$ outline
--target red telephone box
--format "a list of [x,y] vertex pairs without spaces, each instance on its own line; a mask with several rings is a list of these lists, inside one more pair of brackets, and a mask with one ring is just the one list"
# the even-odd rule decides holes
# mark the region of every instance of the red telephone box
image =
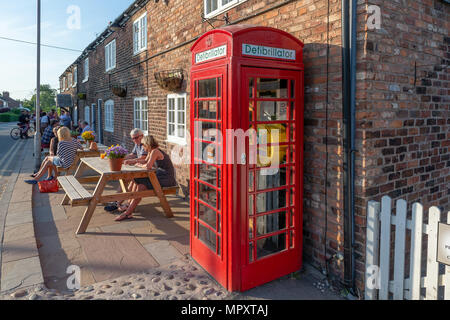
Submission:
[[192,257],[222,285],[230,291],[244,291],[298,270],[302,263],[303,125],[303,112],[304,108],[302,42],[286,32],[272,28],[240,25],[235,25],[212,30],[201,36],[192,47],[190,122],[191,142],[190,198],[191,224],[190,247]]

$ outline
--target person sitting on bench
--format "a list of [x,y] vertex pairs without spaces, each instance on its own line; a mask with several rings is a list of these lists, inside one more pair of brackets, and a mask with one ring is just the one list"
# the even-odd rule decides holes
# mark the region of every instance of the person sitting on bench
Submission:
[[[145,136],[142,140],[143,145],[148,154],[146,158],[146,164],[140,164],[138,163],[134,165],[149,170],[156,169],[156,176],[162,188],[176,186],[175,171],[173,164],[169,156],[165,152],[160,149],[158,143],[153,136]],[[141,200],[141,198],[133,199],[127,204],[122,205],[119,209],[123,213],[114,220],[119,221],[132,218],[132,213]],[[137,178],[130,183],[129,190],[132,192],[144,191],[154,189],[149,178]]]
[[[57,131],[58,141],[57,152],[56,156],[47,156],[44,160],[39,171],[31,176],[35,179],[31,180],[25,180],[26,183],[31,184],[37,184],[40,178],[44,175],[47,170],[48,176],[47,180],[52,180],[57,177],[57,167],[61,167],[66,169],[70,167],[73,163],[76,157],[77,149],[82,149],[81,144],[75,139],[71,138],[70,130],[66,127],[62,127]],[[54,176],[52,173],[53,170]]]

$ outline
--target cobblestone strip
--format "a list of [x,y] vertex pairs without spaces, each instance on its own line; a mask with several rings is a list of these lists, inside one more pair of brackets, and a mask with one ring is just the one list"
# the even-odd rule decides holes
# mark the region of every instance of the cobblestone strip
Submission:
[[0,300],[116,300],[219,300],[230,298],[231,294],[216,282],[188,256],[184,258],[164,267],[152,269],[147,272],[120,277],[116,279],[100,282],[93,285],[87,286],[74,291],[60,292],[51,289],[47,289],[44,285],[39,285],[25,289],[21,289],[7,295],[0,296]]

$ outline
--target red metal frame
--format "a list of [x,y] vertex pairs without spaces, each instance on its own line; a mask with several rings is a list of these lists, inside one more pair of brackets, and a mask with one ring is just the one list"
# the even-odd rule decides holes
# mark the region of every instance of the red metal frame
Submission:
[[[303,154],[303,109],[304,105],[302,52],[303,44],[296,38],[280,30],[263,27],[252,27],[236,25],[213,30],[200,37],[192,48],[190,123],[191,133],[191,177],[190,181],[191,215],[191,256],[221,284],[230,291],[244,291],[299,269],[302,262],[302,236]],[[256,187],[256,174],[253,174],[253,191],[249,192],[248,179],[249,171],[257,172],[261,170],[249,165],[224,163],[227,159],[227,141],[225,131],[229,129],[240,129],[247,130],[249,126],[249,104],[252,100],[256,109],[259,100],[266,101],[287,101],[287,120],[254,122],[255,125],[286,124],[286,140],[279,143],[268,143],[267,147],[280,146],[288,146],[287,161],[278,167],[286,169],[286,185],[258,191]],[[221,98],[220,120],[200,120],[211,123],[220,123],[223,136],[221,157],[222,163],[212,166],[220,169],[222,183],[220,188],[208,182],[198,182],[198,165],[194,164],[195,142],[208,144],[212,142],[195,137],[195,123],[198,118],[196,103],[211,100],[219,101]],[[220,214],[221,231],[216,235],[221,238],[220,249],[212,250],[197,237],[198,224],[203,224],[196,215],[200,203],[211,210]],[[249,240],[248,194],[253,195],[255,206],[257,194],[286,189],[286,208],[280,208],[262,213],[254,212],[250,219],[253,223],[253,237]],[[248,78],[277,78],[289,80],[288,98],[266,99],[256,98],[256,91],[250,99]],[[253,262],[249,262],[249,243],[286,232],[286,250],[263,257]],[[290,60],[242,55],[243,43],[254,45],[295,50],[296,60]],[[256,235],[256,220],[267,215],[285,212],[286,229],[262,235]],[[221,97],[199,98],[197,81],[221,77]],[[226,54],[196,64],[196,54],[226,45]],[[220,209],[213,208],[209,202],[201,200],[198,191],[199,184],[211,192],[216,191],[216,200],[220,194]],[[295,120],[290,119],[291,102],[294,102]],[[290,239],[291,230],[294,234],[293,248],[290,248]],[[245,152],[249,155],[249,138],[245,143]],[[205,228],[217,234],[213,227],[206,223]],[[237,164],[240,158],[234,145],[235,159]],[[291,210],[294,214],[295,224],[291,226]],[[295,157],[295,162],[290,159],[291,149]],[[295,90],[295,98],[291,99],[291,90]],[[256,257],[256,246],[253,246],[253,257]],[[292,195],[290,189],[295,189]],[[294,177],[295,181],[290,181]]]

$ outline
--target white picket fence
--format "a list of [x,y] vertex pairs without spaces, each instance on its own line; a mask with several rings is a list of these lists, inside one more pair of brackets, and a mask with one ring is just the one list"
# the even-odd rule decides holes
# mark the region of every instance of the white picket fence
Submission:
[[[405,200],[396,200],[396,212],[394,216],[391,208],[392,200],[389,196],[384,196],[381,203],[373,201],[369,201],[367,213],[366,262],[366,277],[365,300],[386,300],[390,299],[399,300],[439,300],[438,291],[440,286],[445,286],[443,296],[444,300],[450,300],[450,266],[445,266],[445,274],[439,274],[439,264],[436,259],[437,253],[437,242],[438,224],[440,220],[441,212],[437,207],[430,207],[428,214],[428,224],[423,224],[423,206],[419,203],[413,203],[411,220],[407,219],[407,204]],[[406,235],[407,229],[411,230],[410,261],[410,277],[405,279]],[[390,279],[391,225],[395,226],[395,238],[393,276],[393,280]],[[423,234],[427,234],[427,245],[426,276],[422,276],[422,248]],[[447,222],[450,223],[450,210],[447,215]],[[422,288],[425,288],[425,295],[421,294]]]

